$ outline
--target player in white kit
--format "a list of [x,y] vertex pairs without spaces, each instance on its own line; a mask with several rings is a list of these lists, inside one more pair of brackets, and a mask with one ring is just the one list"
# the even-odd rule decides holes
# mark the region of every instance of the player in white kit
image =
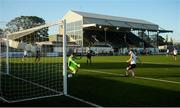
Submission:
[[136,64],[137,58],[141,63],[143,63],[139,60],[141,59],[138,59],[138,57],[134,54],[132,50],[131,49],[129,53],[130,57],[128,61],[127,59],[127,61],[129,64],[127,68],[125,69],[127,70],[125,74],[125,76],[129,76],[130,72],[133,77],[135,76],[135,70],[134,69],[136,68]]
[[24,50],[22,61],[24,61],[28,55],[28,54],[27,50]]
[[176,48],[174,48],[173,53],[173,57],[176,62],[177,58],[176,57],[178,52],[177,52]]

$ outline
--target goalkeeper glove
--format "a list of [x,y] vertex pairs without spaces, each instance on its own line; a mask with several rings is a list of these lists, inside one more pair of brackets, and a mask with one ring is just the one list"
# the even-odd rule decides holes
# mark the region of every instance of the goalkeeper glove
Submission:
[[77,67],[80,67],[80,64],[78,64]]

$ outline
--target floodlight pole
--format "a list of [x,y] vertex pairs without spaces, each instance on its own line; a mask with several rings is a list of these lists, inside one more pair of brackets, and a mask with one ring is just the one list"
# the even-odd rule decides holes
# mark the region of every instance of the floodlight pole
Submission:
[[67,52],[66,45],[67,47],[66,33],[66,21],[64,18],[63,23],[63,91],[64,95],[67,95]]
[[108,28],[106,28],[108,27],[104,28],[105,34],[105,46],[107,43],[106,35],[108,35],[106,33]]
[[[157,50],[158,48],[159,41],[158,43],[159,39],[158,41],[159,33],[159,29],[157,32],[157,38],[156,36],[157,40],[156,39],[157,43],[156,41],[157,46]],[[159,53],[159,49],[158,52],[156,53]]]
[[159,35],[159,31],[157,31],[157,37],[155,38],[157,38],[156,42],[157,40],[156,45],[157,43],[157,49],[158,47],[158,43],[159,45],[158,41],[160,41],[158,39]]

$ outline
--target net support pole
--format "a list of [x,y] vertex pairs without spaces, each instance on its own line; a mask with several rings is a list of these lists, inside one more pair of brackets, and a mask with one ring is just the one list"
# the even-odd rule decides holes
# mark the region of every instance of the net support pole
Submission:
[[66,48],[67,44],[66,33],[66,21],[64,18],[63,23],[63,91],[64,95],[67,95],[67,48],[66,50],[67,46]]
[[6,40],[7,38],[6,43],[6,66],[7,70],[6,68],[6,74],[9,74],[9,37],[6,33]]

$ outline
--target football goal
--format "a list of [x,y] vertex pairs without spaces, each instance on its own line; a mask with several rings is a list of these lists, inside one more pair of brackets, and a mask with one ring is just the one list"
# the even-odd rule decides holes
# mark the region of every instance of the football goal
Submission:
[[[9,103],[22,101],[35,99],[55,96],[59,96],[67,93],[67,75],[66,70],[67,72],[66,59],[66,23],[64,19],[55,23],[38,26],[32,28],[11,33],[6,32],[0,39],[0,98],[5,101]],[[58,30],[58,34],[54,34],[53,36],[49,36],[37,35],[39,33],[52,27],[57,27],[56,30]],[[60,26],[62,30],[60,32]]]

